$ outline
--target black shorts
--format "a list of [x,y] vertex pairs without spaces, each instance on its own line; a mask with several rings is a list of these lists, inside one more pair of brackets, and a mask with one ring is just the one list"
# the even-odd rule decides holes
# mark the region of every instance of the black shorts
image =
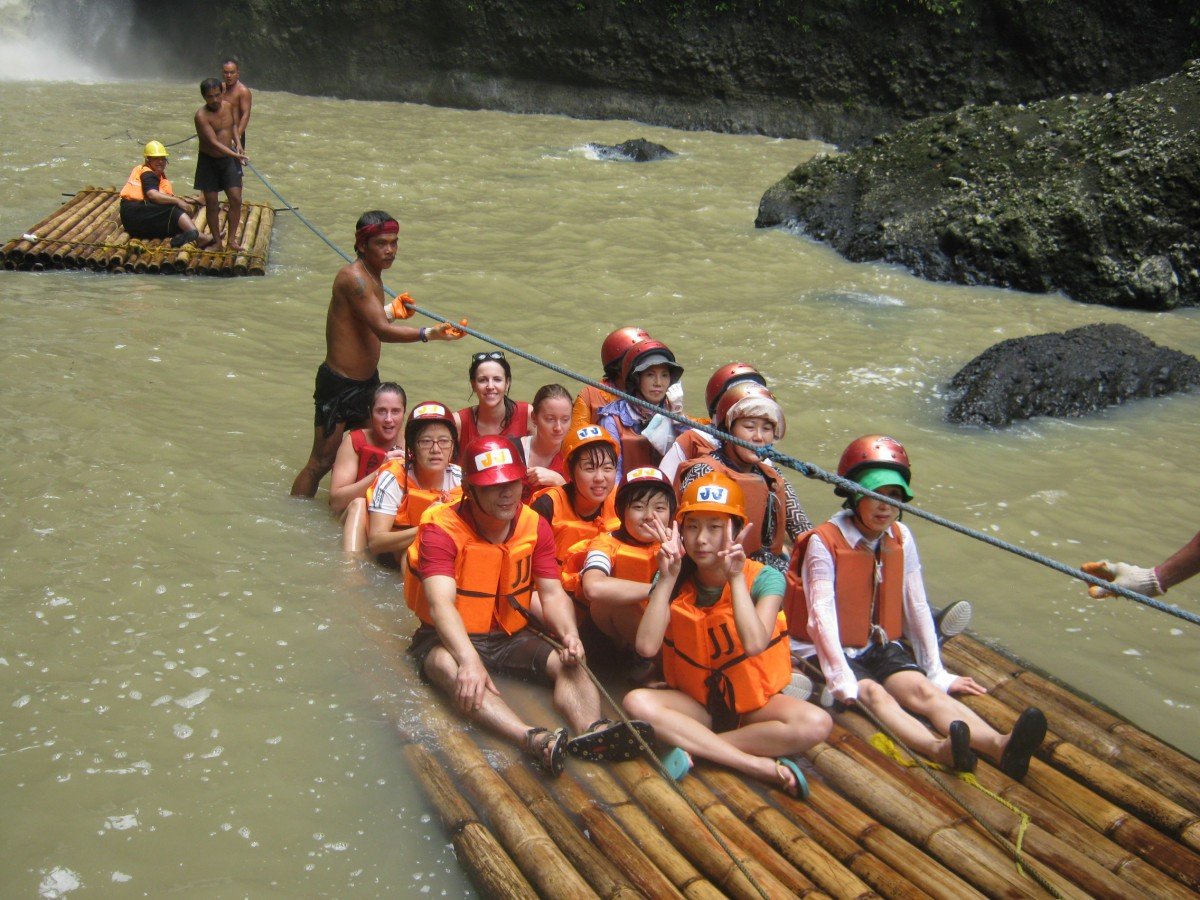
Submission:
[[183,212],[178,206],[171,204],[159,204],[150,202],[122,199],[120,206],[120,217],[123,228],[131,237],[146,238],[163,238],[173,236],[181,231],[178,221]]
[[[502,631],[468,635],[488,671],[535,683],[552,684],[547,669],[547,664],[553,649],[549,643],[539,637],[528,627],[510,635]],[[436,647],[443,646],[435,628],[430,625],[422,624],[414,634],[408,651],[414,658],[424,678],[424,664],[427,657]]]
[[924,670],[917,664],[909,652],[896,640],[883,645],[875,644],[864,653],[854,658],[847,657],[847,661],[857,680],[869,679],[883,684],[888,677],[899,672],[914,671],[925,674]]
[[194,182],[195,189],[207,193],[227,191],[231,188],[241,188],[243,183],[241,166],[237,159],[229,156],[213,157],[202,153],[198,153]]
[[369,420],[375,389],[381,384],[377,370],[369,379],[360,381],[346,377],[336,372],[323,362],[318,368],[314,389],[315,413],[314,426],[322,427],[327,437],[334,432],[338,424],[355,427]]

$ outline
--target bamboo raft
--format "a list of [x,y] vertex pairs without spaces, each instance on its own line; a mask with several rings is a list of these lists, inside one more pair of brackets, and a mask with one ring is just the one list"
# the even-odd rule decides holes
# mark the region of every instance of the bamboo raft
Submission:
[[[858,712],[839,712],[831,738],[805,754],[811,797],[805,802],[702,762],[678,784],[721,835],[727,849],[717,842],[679,794],[642,759],[607,766],[571,760],[558,780],[536,773],[513,749],[499,746],[431,699],[432,740],[417,741],[403,733],[404,752],[449,835],[461,864],[484,896],[508,898],[559,897],[818,898],[1128,897],[1185,898],[1200,894],[1200,763],[1068,690],[963,634],[943,646],[947,666],[988,686],[989,694],[964,701],[996,728],[1007,731],[1021,709],[1034,703],[1047,714],[1051,730],[1023,782],[1014,782],[981,757],[974,787],[955,775],[904,767],[868,743],[875,730]],[[399,641],[392,638],[389,656],[404,679],[411,678]],[[982,823],[1021,849],[1021,863],[982,827]]]
[[[132,238],[123,230],[119,215],[119,193],[115,190],[89,187],[80,191],[55,212],[0,248],[0,257],[6,270],[38,271],[49,269],[88,269],[98,271],[226,276],[265,275],[275,211],[266,205],[243,202],[242,213],[237,229],[237,239],[243,248],[240,252],[197,249],[194,243],[173,249],[169,239]],[[202,206],[194,218],[200,232],[207,230],[207,212]],[[228,233],[227,206],[221,203],[221,230]]]

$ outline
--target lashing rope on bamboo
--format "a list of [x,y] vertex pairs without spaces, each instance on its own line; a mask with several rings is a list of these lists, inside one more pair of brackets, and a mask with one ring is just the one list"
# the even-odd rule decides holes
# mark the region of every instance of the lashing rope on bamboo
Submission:
[[266,256],[245,250],[225,250],[187,249],[168,246],[150,247],[138,239],[132,239],[124,243],[74,241],[60,238],[38,238],[34,243],[42,243],[91,249],[121,250],[134,251],[141,253],[160,253],[171,255],[183,252],[193,257],[204,258],[215,258],[244,257],[265,262]]

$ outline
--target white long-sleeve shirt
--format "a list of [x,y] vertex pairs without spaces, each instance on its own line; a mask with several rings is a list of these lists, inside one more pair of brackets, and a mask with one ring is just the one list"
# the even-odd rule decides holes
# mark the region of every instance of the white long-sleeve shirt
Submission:
[[[858,698],[858,682],[847,662],[847,657],[856,657],[869,648],[844,648],[839,636],[835,592],[835,564],[831,553],[817,533],[809,538],[802,570],[803,584],[809,612],[807,625],[813,644],[791,639],[793,652],[803,658],[816,653],[830,690],[839,701]],[[912,645],[917,661],[933,684],[945,691],[957,676],[947,671],[941,661],[933,618],[926,597],[917,547],[911,532],[903,523],[899,523],[904,563],[903,575],[904,633]],[[864,546],[873,551],[877,542],[868,542],[856,526],[851,511],[842,510],[831,519],[852,547]]]

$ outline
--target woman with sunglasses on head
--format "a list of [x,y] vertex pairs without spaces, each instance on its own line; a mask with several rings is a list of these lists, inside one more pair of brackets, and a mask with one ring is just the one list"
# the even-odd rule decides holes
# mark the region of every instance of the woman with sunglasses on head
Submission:
[[343,523],[343,551],[357,552],[365,549],[367,540],[367,495],[380,467],[390,460],[397,459],[403,464],[405,449],[402,430],[406,406],[406,396],[402,387],[394,382],[384,382],[375,389],[369,422],[365,428],[349,430],[344,433],[332,467],[329,501],[330,507]]
[[461,496],[461,470],[454,462],[458,453],[457,432],[452,413],[443,403],[428,401],[415,405],[404,428],[408,459],[391,459],[381,467],[368,494],[367,507],[369,513],[367,547],[383,563],[396,562],[399,554],[406,550],[416,537],[417,527],[425,511],[433,506],[457,501]]
[[465,407],[454,413],[460,448],[469,445],[476,437],[486,435],[502,435],[517,441],[531,431],[531,406],[528,402],[511,400],[508,395],[511,384],[511,368],[502,351],[485,351],[473,354],[468,372],[471,388],[479,402],[474,406]]

